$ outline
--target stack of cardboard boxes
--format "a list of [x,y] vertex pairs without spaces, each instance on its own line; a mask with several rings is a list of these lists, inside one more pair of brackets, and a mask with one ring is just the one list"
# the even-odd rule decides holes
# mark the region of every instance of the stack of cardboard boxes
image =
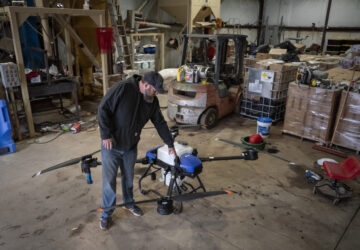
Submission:
[[[290,82],[296,80],[296,74],[298,67],[299,63],[294,62],[292,63],[285,63],[281,60],[273,59],[266,59],[262,60],[256,59],[245,59],[244,62],[246,68],[258,68],[266,70],[273,71],[274,73],[273,88],[272,87],[273,93],[273,98],[278,99],[286,96],[286,91]],[[248,70],[245,70],[245,83],[247,83],[248,75]],[[285,92],[285,94],[280,94],[277,92]]]
[[324,143],[330,142],[331,137],[338,104],[340,97],[341,90],[332,90],[310,87],[306,85],[299,85],[292,81],[289,86],[283,132]]
[[[337,113],[338,126],[334,134],[333,144],[355,150],[356,151],[360,151],[360,94],[353,92],[349,92],[347,99],[346,98],[346,91],[343,91],[341,97],[340,105],[339,106],[339,110]],[[344,110],[341,112],[342,108]]]

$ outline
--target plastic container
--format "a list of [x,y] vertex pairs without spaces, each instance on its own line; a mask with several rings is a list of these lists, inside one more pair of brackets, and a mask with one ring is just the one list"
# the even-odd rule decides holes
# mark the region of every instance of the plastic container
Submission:
[[113,46],[113,28],[103,27],[101,27],[96,29],[96,37],[98,46],[101,53],[107,53],[112,52]]
[[145,47],[144,45],[143,50],[145,54],[155,54],[156,52],[156,47],[150,47],[152,46]]
[[[167,144],[157,149],[157,159],[169,165],[174,166],[174,161],[175,159],[173,154],[169,155],[168,148]],[[194,152],[192,147],[175,142],[174,145],[175,150],[179,158],[180,156],[186,153],[190,153]],[[168,187],[170,185],[171,175],[169,171],[165,176],[165,172],[163,168],[161,170],[162,175],[162,179],[159,180],[161,181],[165,181],[165,183]],[[185,182],[186,176],[184,179],[180,179],[180,177],[176,178],[177,185],[181,185],[184,180]]]
[[249,136],[245,137],[242,137],[241,140],[242,144],[243,144],[249,147],[253,148],[257,150],[263,150],[266,144],[267,144],[264,140],[264,142],[260,144],[255,144],[249,143]]
[[257,121],[257,133],[260,134],[263,138],[267,138],[269,136],[270,128],[272,123],[272,119],[268,117],[259,117]]
[[17,152],[16,151],[16,147],[13,140],[12,141],[11,132],[11,126],[8,112],[5,100],[0,100],[0,154]]
[[[174,161],[175,159],[173,154],[169,155],[168,148],[167,144],[157,149],[157,159],[169,165],[174,166]],[[180,157],[185,153],[191,153],[193,152],[193,148],[189,146],[181,144],[177,142],[175,142],[174,145],[175,150],[179,158]]]
[[180,67],[179,69],[178,67],[177,76],[177,81],[179,82],[183,82],[185,78],[185,72],[184,68]]
[[189,68],[187,70],[186,68],[185,75],[185,81],[188,83],[198,83],[200,79],[200,75],[198,70],[197,69]]

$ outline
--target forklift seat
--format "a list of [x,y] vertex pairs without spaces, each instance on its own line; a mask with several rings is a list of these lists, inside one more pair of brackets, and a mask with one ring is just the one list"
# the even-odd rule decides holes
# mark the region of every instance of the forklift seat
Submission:
[[325,170],[328,177],[337,180],[351,180],[355,178],[356,176],[360,174],[360,162],[356,157],[352,156],[341,163],[327,162],[326,160],[323,164],[323,166]]

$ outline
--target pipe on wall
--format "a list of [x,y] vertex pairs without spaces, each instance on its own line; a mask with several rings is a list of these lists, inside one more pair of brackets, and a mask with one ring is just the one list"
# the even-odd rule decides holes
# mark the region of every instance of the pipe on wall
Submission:
[[325,24],[324,24],[322,37],[321,46],[321,47],[324,52],[324,47],[326,35],[327,28],[328,24],[329,16],[331,8],[332,0],[328,0],[327,12],[326,13]]

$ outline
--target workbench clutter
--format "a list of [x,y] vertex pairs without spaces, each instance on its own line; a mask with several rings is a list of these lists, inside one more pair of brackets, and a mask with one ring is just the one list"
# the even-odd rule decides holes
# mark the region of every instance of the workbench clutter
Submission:
[[305,62],[307,66],[315,67],[319,70],[326,71],[339,66],[344,57],[340,56],[334,56],[324,55],[326,56],[319,55],[315,55],[303,54],[299,56],[301,62]]
[[48,68],[36,69],[25,68],[25,71],[26,79],[29,84],[45,82],[46,81],[55,80],[59,79],[65,75],[61,73],[60,73],[57,66],[55,64],[51,64]]
[[134,69],[138,71],[140,75],[141,74],[145,74],[147,72],[156,70],[155,69],[155,54],[136,54],[135,56],[134,65]]
[[292,43],[289,41],[285,41],[279,44],[278,44],[273,47],[271,47],[267,44],[259,46],[253,53],[256,54],[256,58],[259,59],[277,59],[282,60],[286,62],[295,62],[299,61],[299,59],[298,54],[303,51],[304,51],[305,47],[300,44],[296,44],[296,46]]
[[342,61],[341,64],[344,69],[348,69],[353,67],[355,65],[360,64],[360,44],[356,44],[358,45],[352,45],[349,50],[345,53],[345,57]]
[[138,48],[138,52],[136,52],[134,59],[134,69],[138,71],[140,75],[141,74],[144,74],[150,71],[154,71],[155,69],[156,49],[156,45],[151,44],[148,44],[144,45],[140,48]]

